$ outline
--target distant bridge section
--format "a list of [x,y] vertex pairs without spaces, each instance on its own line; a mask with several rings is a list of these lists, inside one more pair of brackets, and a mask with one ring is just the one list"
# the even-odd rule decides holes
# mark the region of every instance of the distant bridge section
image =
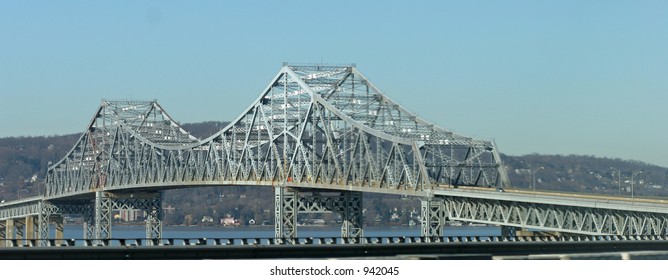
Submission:
[[[448,220],[499,225],[511,231],[505,234],[515,235],[514,230],[519,229],[571,234],[598,235],[624,235],[629,236],[644,235],[668,235],[668,200],[653,198],[627,198],[601,195],[548,192],[534,192],[522,190],[506,190],[502,192],[487,189],[462,187],[434,191],[436,195],[431,201],[423,202],[423,211],[431,222],[427,228],[433,231],[423,233],[430,236],[440,235],[444,221]],[[533,232],[524,232],[525,235]]]

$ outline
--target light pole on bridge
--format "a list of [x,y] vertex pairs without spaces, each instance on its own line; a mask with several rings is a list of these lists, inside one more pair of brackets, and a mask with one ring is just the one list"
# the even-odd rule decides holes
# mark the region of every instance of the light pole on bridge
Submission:
[[617,168],[610,167],[610,169],[616,170],[618,177],[618,196],[621,196],[621,170]]
[[540,170],[546,169],[544,167],[540,167],[532,170],[532,186],[534,193],[536,190],[536,173]]
[[631,181],[631,197],[633,201],[634,195],[634,177],[639,174],[642,174],[642,171],[638,171],[633,173],[632,172]]

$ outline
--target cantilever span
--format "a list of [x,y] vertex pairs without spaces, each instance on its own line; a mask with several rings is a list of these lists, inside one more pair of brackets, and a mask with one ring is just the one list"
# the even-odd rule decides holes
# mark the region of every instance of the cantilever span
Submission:
[[[148,211],[147,237],[161,237],[160,190],[196,186],[273,186],[275,193],[276,237],[296,237],[296,217],[298,212],[337,212],[343,217],[342,236],[362,236],[362,192],[370,192],[407,195],[429,198],[434,196],[434,189],[456,186],[508,186],[509,182],[494,142],[457,135],[421,119],[391,100],[352,65],[330,66],[317,65],[301,66],[285,64],[255,101],[224,129],[207,139],[197,139],[186,132],[154,101],[103,101],[78,142],[64,158],[48,168],[45,198],[54,205],[49,212],[55,215],[67,209],[83,214],[89,221],[85,236],[98,239],[111,237],[111,208],[139,208]],[[39,224],[45,225],[49,222],[46,216]]]
[[48,169],[46,197],[55,199],[99,190],[156,189],[208,185],[255,185],[304,187],[321,189],[389,193],[430,197],[434,188],[440,186],[508,186],[508,180],[493,142],[458,135],[419,118],[391,100],[352,65],[336,66],[298,66],[285,64],[255,101],[228,126],[215,135],[203,140],[196,139],[178,126],[155,101],[104,101],[82,137],[66,157]]
[[568,197],[561,194],[528,194],[515,190],[497,192],[490,188],[511,186],[494,142],[459,135],[421,119],[387,97],[352,65],[284,65],[255,101],[224,129],[205,139],[198,139],[187,132],[155,101],[103,101],[74,147],[59,161],[48,168],[45,196],[0,204],[0,239],[35,239],[46,245],[50,224],[56,223],[56,239],[62,239],[63,214],[82,214],[84,219],[84,238],[98,241],[111,239],[112,210],[137,209],[146,211],[146,239],[159,241],[162,236],[162,190],[200,186],[272,186],[274,191],[275,237],[293,241],[297,234],[297,214],[331,212],[339,214],[342,220],[341,237],[363,237],[363,192],[409,195],[421,197],[421,232],[423,236],[442,236],[445,219],[495,224],[509,228],[524,228],[580,234],[607,235],[664,235],[668,233],[668,213],[665,201],[627,201],[606,197]]

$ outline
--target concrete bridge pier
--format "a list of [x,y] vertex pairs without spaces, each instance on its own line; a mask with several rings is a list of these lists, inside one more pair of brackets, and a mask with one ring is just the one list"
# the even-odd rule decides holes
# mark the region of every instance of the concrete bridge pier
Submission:
[[55,215],[57,216],[51,216],[49,220],[49,222],[55,225],[55,236],[54,238],[58,240],[63,240],[64,238],[64,220],[63,216],[59,215]]
[[445,208],[446,206],[444,200],[441,198],[435,197],[431,197],[426,199],[421,200],[421,235],[424,237],[439,237],[443,236],[443,228],[447,219],[446,214]]
[[18,219],[14,219],[13,221],[14,227],[14,239],[15,239],[19,240],[24,238],[25,234],[25,229],[24,231],[25,224],[25,220]]
[[7,239],[13,239],[14,237],[14,220],[12,219],[8,219],[6,220],[0,221],[0,239],[4,239],[6,240],[0,243],[0,247],[10,247],[12,242]]
[[24,240],[25,238],[24,244],[26,244],[32,240],[34,241],[36,238],[36,232],[38,232],[37,228],[38,224],[34,221],[39,217],[35,216],[29,216],[25,217],[25,224],[24,222],[25,229],[25,233]]
[[12,240],[17,240],[19,245],[36,245],[31,243],[37,238],[36,234],[37,230],[36,216],[28,216],[23,218],[11,218],[0,222],[0,239],[5,239],[5,241],[0,244],[0,247],[13,247]]

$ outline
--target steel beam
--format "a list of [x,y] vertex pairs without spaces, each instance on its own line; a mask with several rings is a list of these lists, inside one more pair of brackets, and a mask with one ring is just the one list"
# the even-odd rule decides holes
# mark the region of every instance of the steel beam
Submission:
[[95,206],[94,229],[94,239],[98,240],[109,239],[111,238],[112,212],[112,200],[108,192],[98,191],[95,194],[95,198],[94,202]]
[[326,191],[314,189],[303,189],[298,193],[297,200],[297,213],[334,213],[340,215],[342,220],[341,237],[348,238],[356,238],[363,237],[363,196],[361,192],[347,191]]
[[352,237],[359,238],[363,237],[363,196],[361,192],[343,192],[343,207],[341,215],[343,224],[342,223],[341,237],[347,238]]
[[297,206],[298,196],[298,191],[290,189],[286,187],[277,187],[274,189],[275,193],[275,201],[274,199],[275,207],[275,238],[287,238],[291,239],[297,237],[297,218],[298,210]]
[[159,192],[154,194],[152,198],[147,199],[147,207],[146,211],[147,215],[146,220],[146,239],[158,239],[162,238],[162,232],[163,226],[162,222],[163,218],[162,201],[162,194],[163,193]]
[[443,237],[443,227],[445,226],[446,218],[445,205],[443,199],[438,197],[434,197],[421,200],[421,235],[424,237]]

